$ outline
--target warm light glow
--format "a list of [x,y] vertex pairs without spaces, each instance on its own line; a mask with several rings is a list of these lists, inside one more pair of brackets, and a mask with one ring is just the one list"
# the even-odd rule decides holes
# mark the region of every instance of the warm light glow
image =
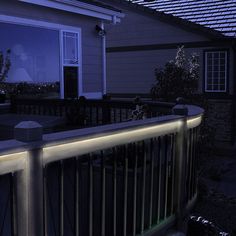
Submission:
[[77,141],[49,147],[43,148],[43,154],[44,164],[78,155],[82,155],[88,153],[124,144],[144,140],[150,138],[159,136],[178,132],[182,122],[181,120],[177,120],[179,121],[174,121],[162,124],[153,125],[149,127],[143,128],[137,128],[133,130],[125,131],[119,131],[119,133],[109,134],[105,135],[101,137],[93,138],[89,138],[89,137],[84,140]]
[[193,118],[189,118],[187,121],[187,125],[188,129],[197,127],[197,126],[201,124],[202,118],[202,116],[200,116]]
[[1,155],[0,158],[0,173],[1,175],[9,173],[14,172],[21,170],[23,170],[25,166],[26,158],[28,154],[28,152],[24,151],[26,152],[12,153],[14,154]]

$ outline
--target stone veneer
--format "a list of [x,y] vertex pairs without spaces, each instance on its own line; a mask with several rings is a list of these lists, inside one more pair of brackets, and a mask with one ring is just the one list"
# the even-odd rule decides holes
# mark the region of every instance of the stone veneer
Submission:
[[215,139],[216,141],[231,142],[231,138],[233,130],[232,129],[232,108],[233,110],[232,103],[233,105],[232,100],[225,100],[209,99],[209,114],[208,112],[210,126],[214,128],[215,130]]

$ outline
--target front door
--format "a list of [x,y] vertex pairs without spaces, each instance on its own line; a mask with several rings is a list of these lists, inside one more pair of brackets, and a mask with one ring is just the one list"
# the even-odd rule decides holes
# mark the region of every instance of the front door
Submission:
[[79,33],[77,32],[66,31],[62,31],[62,55],[63,61],[62,59],[63,81],[64,88],[63,95],[64,93],[64,98],[78,98],[79,96],[79,68],[80,64],[79,55]]

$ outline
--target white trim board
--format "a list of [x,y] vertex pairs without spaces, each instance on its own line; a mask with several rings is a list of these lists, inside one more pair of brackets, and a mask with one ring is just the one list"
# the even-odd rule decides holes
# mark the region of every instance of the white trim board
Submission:
[[93,5],[93,4],[84,3],[79,1],[67,0],[18,0],[18,1],[37,5],[51,8],[65,11],[82,15],[91,16],[89,17],[94,17],[105,20],[112,21],[115,23],[120,22],[120,18],[124,17],[124,14],[120,12]]
[[12,16],[4,15],[0,14],[0,22],[5,23],[16,24],[20,25],[31,26],[35,27],[51,29],[58,30],[64,29],[66,30],[77,31],[81,29],[79,27],[71,26],[60,24],[48,22],[46,21],[36,20],[25,18]]
[[87,98],[94,99],[101,99],[103,95],[102,92],[90,92],[88,93],[82,93],[81,96],[83,96]]

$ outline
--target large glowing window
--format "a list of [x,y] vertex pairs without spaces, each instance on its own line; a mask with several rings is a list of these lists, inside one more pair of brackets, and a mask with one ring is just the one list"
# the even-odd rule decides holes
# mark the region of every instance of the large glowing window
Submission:
[[41,28],[28,26],[4,23],[0,23],[0,50],[4,51],[11,48],[11,67],[8,78],[7,77],[7,82],[28,82],[32,83],[47,82],[52,82],[59,81],[60,71],[60,58],[59,35],[59,30],[54,30]]

